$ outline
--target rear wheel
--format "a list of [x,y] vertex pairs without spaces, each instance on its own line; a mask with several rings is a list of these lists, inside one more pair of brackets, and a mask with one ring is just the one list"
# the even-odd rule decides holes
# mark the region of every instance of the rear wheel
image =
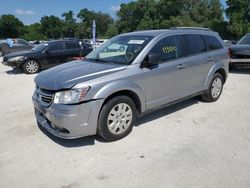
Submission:
[[113,141],[118,140],[128,135],[132,130],[136,117],[136,108],[134,103],[132,99],[126,96],[117,96],[108,101],[103,107],[100,113],[100,114],[98,122],[98,134],[106,140],[109,141]]
[[206,92],[206,93],[202,95],[203,100],[207,101],[208,102],[213,102],[217,100],[220,96],[222,92],[223,88],[223,76],[221,74],[217,73],[215,73],[211,81],[209,88]]
[[40,71],[40,67],[39,63],[35,60],[29,60],[25,62],[22,67],[23,71],[27,74],[32,74],[36,73]]

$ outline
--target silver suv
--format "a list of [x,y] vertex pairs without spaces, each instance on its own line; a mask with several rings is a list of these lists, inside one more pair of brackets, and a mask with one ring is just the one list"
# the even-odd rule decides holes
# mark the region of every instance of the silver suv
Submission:
[[[130,133],[135,123],[136,118],[148,112],[177,102],[194,96],[201,95],[204,100],[211,102],[215,101],[220,97],[228,72],[228,62],[227,51],[224,47],[223,42],[217,33],[208,29],[196,28],[173,28],[168,30],[155,30],[134,32],[120,35],[113,38],[107,41],[94,51],[89,54],[84,60],[75,61],[58,66],[42,72],[35,78],[36,88],[32,99],[38,124],[54,135],[63,138],[76,138],[91,135],[99,134],[106,140],[111,141],[121,139]],[[124,50],[120,50],[119,46],[122,46]]]

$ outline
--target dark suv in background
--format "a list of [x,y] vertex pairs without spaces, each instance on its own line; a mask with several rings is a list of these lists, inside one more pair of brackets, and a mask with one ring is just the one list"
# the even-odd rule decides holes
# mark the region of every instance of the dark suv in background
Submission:
[[50,41],[46,43],[43,43],[35,47],[31,50],[12,53],[4,56],[3,59],[3,64],[15,68],[21,68],[25,73],[30,74],[39,72],[40,70],[49,68],[63,63],[71,61],[75,59],[86,56],[91,50],[92,52],[92,47],[82,44],[81,46],[78,41],[64,40],[57,40],[55,41]]

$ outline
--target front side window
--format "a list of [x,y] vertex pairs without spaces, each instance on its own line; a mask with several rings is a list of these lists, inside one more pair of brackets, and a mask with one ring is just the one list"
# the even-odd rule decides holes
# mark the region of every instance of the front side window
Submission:
[[150,53],[155,53],[160,54],[161,57],[160,62],[168,61],[169,60],[174,59],[180,56],[180,50],[178,46],[177,41],[175,36],[170,36],[160,40],[150,51]]
[[123,64],[128,65],[132,63],[139,54],[149,42],[152,38],[153,37],[147,36],[134,36],[130,35],[132,36],[118,36],[111,39],[102,44],[102,45],[88,55],[87,55],[85,59],[90,60],[98,61],[101,62],[112,63]]
[[54,43],[49,46],[47,50],[50,51],[56,51],[63,50],[63,43],[61,42],[57,42],[59,43]]
[[223,48],[223,47],[222,45],[216,37],[212,36],[205,35],[204,37],[208,48],[208,50],[215,50]]
[[188,35],[184,35],[184,39],[186,44],[186,51],[187,55],[192,55],[204,52],[206,51],[206,48],[204,40],[201,35],[189,34]]
[[239,44],[250,44],[250,35],[245,35],[247,36],[242,37],[242,40],[241,38],[239,42],[237,43]]

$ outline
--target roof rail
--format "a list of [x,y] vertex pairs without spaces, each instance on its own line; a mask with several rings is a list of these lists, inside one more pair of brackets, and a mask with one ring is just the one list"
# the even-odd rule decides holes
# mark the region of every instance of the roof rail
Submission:
[[176,30],[180,29],[181,31],[181,29],[188,30],[199,30],[212,31],[210,28],[196,27],[171,27],[170,30]]

